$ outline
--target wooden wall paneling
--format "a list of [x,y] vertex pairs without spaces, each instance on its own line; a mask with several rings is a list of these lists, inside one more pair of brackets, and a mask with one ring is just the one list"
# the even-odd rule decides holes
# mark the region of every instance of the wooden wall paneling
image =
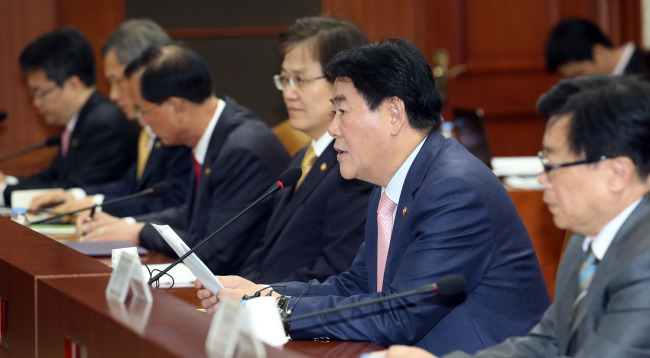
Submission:
[[[49,135],[54,133],[54,128],[47,126],[32,105],[32,99],[27,90],[24,77],[21,72],[18,60],[20,52],[32,40],[46,32],[53,30],[56,26],[56,15],[57,11],[55,0],[2,0],[0,5],[0,57],[0,109],[8,113],[7,119],[0,124],[0,156],[6,155],[18,149],[41,142]],[[0,172],[5,170],[6,162],[0,164]]]
[[422,0],[408,0],[404,1],[384,0],[358,0],[354,1],[344,0],[322,0],[322,13],[332,16],[344,18],[352,21],[362,28],[373,42],[393,37],[399,37],[407,39],[415,44],[421,49],[426,48],[428,35],[426,24],[426,14],[424,10],[430,1]]
[[101,48],[108,37],[125,19],[125,7],[124,0],[96,0],[92,1],[82,0],[57,0],[58,12],[57,22],[59,27],[75,27],[87,36],[93,46],[97,67],[97,84],[99,89],[103,94],[107,95],[110,88],[108,83],[103,74],[103,70],[101,52]]

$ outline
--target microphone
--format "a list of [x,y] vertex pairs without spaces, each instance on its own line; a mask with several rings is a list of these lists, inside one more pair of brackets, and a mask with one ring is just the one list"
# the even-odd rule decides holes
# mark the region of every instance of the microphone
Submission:
[[466,284],[465,278],[461,275],[456,274],[443,277],[435,283],[422,286],[412,290],[385,296],[369,300],[331,308],[304,314],[295,316],[291,316],[283,320],[283,323],[288,323],[294,321],[327,314],[344,310],[382,302],[413,295],[433,292],[435,294],[445,296],[453,296],[464,292]]
[[121,197],[98,204],[64,213],[40,220],[35,221],[30,224],[34,225],[43,223],[48,222],[86,210],[93,210],[98,207],[105,206],[140,197],[151,195],[163,196],[170,192],[172,188],[171,184],[167,182],[161,182],[156,184],[151,187],[136,193]]
[[151,285],[159,279],[175,266],[181,262],[195,251],[241,216],[268,196],[276,191],[286,187],[289,187],[295,184],[301,176],[302,172],[301,168],[297,167],[290,167],[280,174],[279,179],[264,193],[240,212],[213,232],[206,237],[196,245],[160,272],[155,276],[149,280],[148,284]]
[[44,142],[34,146],[29,147],[19,151],[3,157],[0,157],[0,162],[2,162],[22,155],[45,147],[56,146],[60,145],[61,141],[61,136],[59,133],[58,135],[54,135],[47,138]]
[[5,111],[0,111],[0,122],[2,122],[6,119],[7,115],[7,112]]

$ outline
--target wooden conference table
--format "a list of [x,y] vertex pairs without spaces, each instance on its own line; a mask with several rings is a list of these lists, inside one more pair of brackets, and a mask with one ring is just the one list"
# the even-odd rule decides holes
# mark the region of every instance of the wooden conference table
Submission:
[[[173,289],[167,294],[162,290],[152,290],[153,303],[148,306],[133,299],[125,305],[110,304],[104,297],[111,270],[106,263],[87,256],[51,239],[19,225],[4,217],[0,217],[0,330],[0,357],[72,357],[75,350],[84,351],[88,357],[208,357],[204,347],[212,316],[196,310],[200,305],[193,288]],[[358,357],[361,353],[379,350],[381,346],[365,342],[313,341],[291,341],[281,349],[265,346],[267,357],[309,357],[333,355],[340,357]],[[143,259],[151,263],[171,260],[153,252]]]

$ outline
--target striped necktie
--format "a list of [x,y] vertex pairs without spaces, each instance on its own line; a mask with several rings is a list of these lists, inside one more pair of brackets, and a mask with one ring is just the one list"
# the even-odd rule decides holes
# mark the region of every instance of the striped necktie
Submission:
[[301,185],[305,178],[308,174],[316,160],[318,158],[312,146],[310,146],[306,152],[301,163],[301,167],[302,173],[301,177],[298,181],[295,186],[295,191]]
[[586,295],[590,284],[596,271],[598,263],[598,260],[595,256],[590,246],[584,261],[580,267],[580,271],[578,277],[578,285],[577,294],[573,304],[573,311],[574,317],[581,302]]

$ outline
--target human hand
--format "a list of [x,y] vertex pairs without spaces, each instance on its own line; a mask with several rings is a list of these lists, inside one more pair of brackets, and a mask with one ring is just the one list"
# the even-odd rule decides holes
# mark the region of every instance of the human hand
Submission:
[[[32,200],[29,207],[30,211],[36,211],[40,208],[50,206],[57,203],[63,203],[74,200],[74,197],[70,191],[57,191],[35,196]],[[63,213],[71,210],[64,211],[64,210],[59,211],[55,209],[62,206],[58,205],[57,207],[52,209],[52,210]]]
[[[240,302],[245,294],[251,296],[266,287],[261,285],[256,284],[239,276],[217,276],[218,279],[224,287],[215,296],[197,280],[195,282],[195,287],[198,289],[197,294],[198,298],[201,299],[201,305],[205,308],[207,313],[214,313],[218,308],[218,301],[224,297],[229,297]],[[272,296],[278,298],[281,296],[273,291]]]
[[420,358],[436,358],[438,357],[429,352],[418,347],[414,347],[401,345],[391,345],[388,349],[381,351],[373,352],[367,356],[374,357],[378,357],[395,358],[399,357]]
[[82,241],[110,241],[123,240],[138,245],[139,243],[139,233],[146,223],[129,223],[121,219],[102,212],[96,213],[89,221],[89,213],[84,213],[78,216],[76,224],[77,234]]

